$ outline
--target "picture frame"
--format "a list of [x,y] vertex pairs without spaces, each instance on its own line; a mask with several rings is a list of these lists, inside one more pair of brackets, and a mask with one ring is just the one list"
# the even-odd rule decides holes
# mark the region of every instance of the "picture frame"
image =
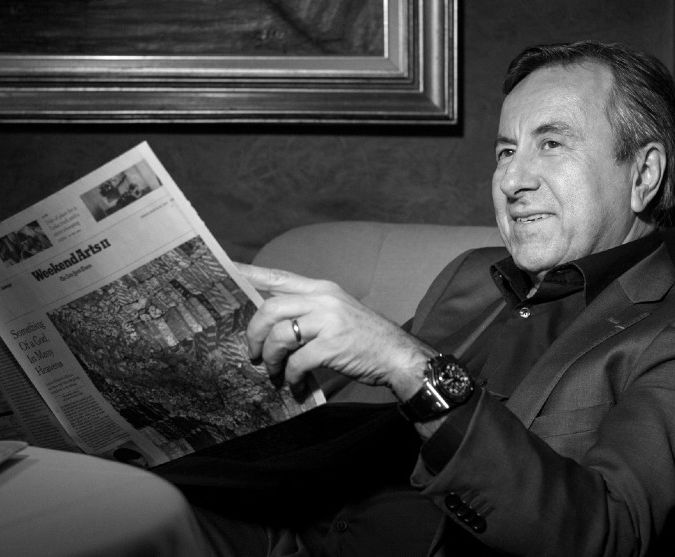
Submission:
[[273,123],[402,124],[456,125],[458,121],[458,71],[457,0],[383,0],[384,47],[382,56],[333,56],[171,55],[33,54],[5,53],[0,55],[0,123]]

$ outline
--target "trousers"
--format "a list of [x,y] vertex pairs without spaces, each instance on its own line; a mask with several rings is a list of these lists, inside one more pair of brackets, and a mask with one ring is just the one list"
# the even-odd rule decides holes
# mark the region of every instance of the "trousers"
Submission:
[[[414,428],[398,412],[395,404],[328,403],[287,421],[195,453],[155,468],[155,472],[181,489],[191,503],[214,552],[219,556],[320,557],[348,556],[355,557],[413,557],[426,555],[442,515],[436,506],[409,485],[409,476],[419,454],[420,440]],[[473,538],[467,537],[466,544],[475,545]],[[467,536],[458,529],[458,537]]]

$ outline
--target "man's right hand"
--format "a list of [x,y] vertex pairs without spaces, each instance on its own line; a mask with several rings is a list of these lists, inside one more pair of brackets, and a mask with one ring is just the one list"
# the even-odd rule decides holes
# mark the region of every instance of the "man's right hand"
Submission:
[[[284,379],[297,391],[302,390],[307,372],[320,367],[327,367],[364,384],[389,386],[401,400],[409,398],[422,386],[427,359],[437,353],[404,331],[397,325],[363,305],[333,282],[308,278],[285,271],[238,264],[239,271],[256,289],[271,293],[250,321],[247,332],[252,360],[262,358],[272,379]],[[293,325],[295,320],[302,342],[298,343]]]

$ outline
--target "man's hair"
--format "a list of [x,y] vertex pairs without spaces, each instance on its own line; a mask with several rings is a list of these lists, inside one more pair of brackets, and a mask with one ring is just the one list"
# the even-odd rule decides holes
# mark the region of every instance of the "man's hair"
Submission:
[[638,150],[653,141],[663,144],[666,155],[666,168],[659,191],[647,208],[648,217],[659,227],[671,226],[675,221],[675,87],[671,73],[659,60],[652,56],[615,43],[603,43],[591,41],[535,46],[522,51],[510,64],[503,85],[503,94],[508,95],[519,82],[537,69],[548,66],[577,64],[587,61],[602,63],[612,71],[614,83],[605,108],[607,117],[615,136],[615,155],[618,162],[624,162],[636,154]]

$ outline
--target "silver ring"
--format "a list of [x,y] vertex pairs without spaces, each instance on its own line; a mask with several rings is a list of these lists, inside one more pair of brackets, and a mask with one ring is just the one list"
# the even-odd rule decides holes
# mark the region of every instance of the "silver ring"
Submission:
[[302,336],[299,325],[297,319],[293,319],[291,322],[292,329],[296,340],[299,345],[303,345],[303,341]]

